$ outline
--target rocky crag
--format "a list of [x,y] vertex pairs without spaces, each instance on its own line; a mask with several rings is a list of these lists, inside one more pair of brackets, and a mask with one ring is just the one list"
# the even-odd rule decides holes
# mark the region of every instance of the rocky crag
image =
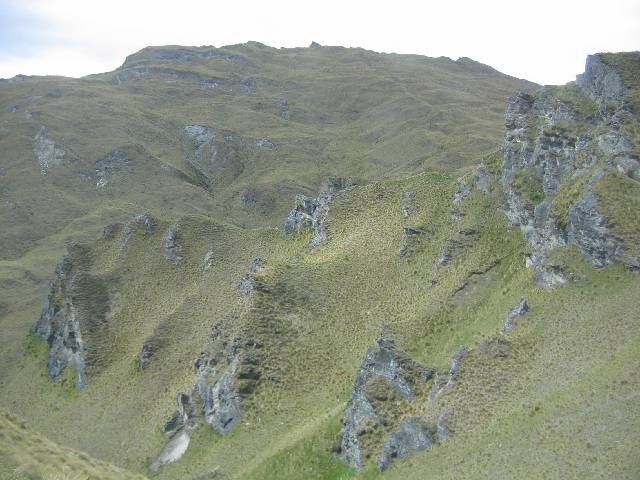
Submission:
[[78,389],[85,389],[87,382],[87,347],[82,335],[90,331],[100,330],[106,322],[109,309],[109,293],[103,280],[91,274],[91,260],[89,251],[81,244],[73,244],[68,247],[68,252],[56,269],[55,278],[51,285],[49,295],[35,329],[36,333],[48,342],[49,348],[47,366],[49,377],[53,380],[61,379],[68,369],[73,369],[76,377],[75,383]]
[[334,193],[340,190],[353,186],[352,180],[338,177],[330,177],[326,182],[327,190],[322,192],[315,198],[309,197],[302,194],[298,194],[295,199],[295,205],[288,215],[285,223],[284,230],[286,234],[292,234],[298,232],[307,227],[313,229],[314,235],[309,245],[314,248],[326,239],[326,233],[325,222],[328,214],[330,202]]
[[[427,384],[433,378],[435,371],[416,362],[407,355],[396,348],[393,340],[383,335],[376,346],[369,349],[358,372],[352,392],[345,411],[338,449],[338,453],[344,462],[356,469],[362,469],[367,459],[377,457],[378,468],[387,469],[395,458],[405,458],[412,453],[430,448],[437,440],[436,429],[429,425],[420,415],[421,406],[426,400],[428,391]],[[415,415],[405,416],[405,412],[415,410]]]
[[503,161],[501,181],[507,204],[506,213],[511,224],[519,226],[531,247],[526,263],[532,267],[541,286],[550,287],[564,283],[567,277],[550,258],[551,252],[557,247],[574,244],[595,268],[600,268],[621,260],[630,269],[640,268],[640,258],[627,254],[623,239],[614,232],[611,224],[599,207],[598,197],[594,190],[595,185],[606,176],[616,172],[631,179],[638,179],[640,165],[637,149],[624,127],[637,121],[632,115],[626,88],[617,70],[607,64],[603,54],[588,57],[585,73],[579,76],[577,82],[563,87],[545,87],[533,95],[521,93],[509,99],[505,116],[507,131],[503,147]]

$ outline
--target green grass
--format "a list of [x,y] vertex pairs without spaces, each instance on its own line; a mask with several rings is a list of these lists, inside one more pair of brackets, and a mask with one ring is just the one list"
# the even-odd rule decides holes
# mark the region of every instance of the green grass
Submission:
[[624,241],[626,253],[630,255],[640,255],[640,187],[639,183],[617,172],[610,172],[597,182],[594,189],[599,199],[599,205],[616,234]]
[[512,186],[518,190],[525,201],[530,208],[533,208],[542,201],[545,197],[541,178],[535,170],[530,169],[528,170],[519,170],[515,172],[512,183]]

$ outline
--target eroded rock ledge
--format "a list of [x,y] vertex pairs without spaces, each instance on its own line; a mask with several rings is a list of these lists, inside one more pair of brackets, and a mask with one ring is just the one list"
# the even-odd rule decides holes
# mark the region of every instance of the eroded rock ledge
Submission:
[[73,244],[68,247],[68,252],[56,269],[55,278],[51,285],[49,295],[35,329],[37,334],[48,341],[49,348],[47,366],[49,377],[54,380],[61,378],[69,367],[75,370],[77,388],[82,389],[87,385],[87,351],[83,336],[83,332],[99,330],[106,323],[110,305],[108,289],[103,280],[91,274],[91,255],[88,248],[80,244]]

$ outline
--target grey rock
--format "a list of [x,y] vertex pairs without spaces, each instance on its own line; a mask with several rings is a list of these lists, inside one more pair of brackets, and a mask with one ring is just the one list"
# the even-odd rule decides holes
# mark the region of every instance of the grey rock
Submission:
[[484,164],[481,164],[479,168],[474,172],[474,184],[476,188],[485,193],[489,193],[491,189],[491,185],[494,178],[494,175],[488,172]]
[[182,247],[179,234],[175,229],[171,228],[166,231],[163,239],[164,257],[170,262],[174,264],[178,264],[182,259],[181,253],[182,251]]
[[[526,258],[527,266],[533,269],[539,284],[544,287],[553,287],[566,282],[565,272],[549,261],[551,252],[568,244],[575,244],[584,256],[597,268],[623,261],[628,268],[633,269],[634,259],[625,254],[622,240],[616,237],[598,207],[592,186],[610,170],[615,169],[635,180],[640,174],[640,163],[634,152],[633,142],[623,134],[621,127],[629,116],[625,95],[627,90],[616,70],[604,62],[603,57],[599,54],[588,57],[585,72],[576,79],[578,87],[599,105],[598,114],[585,123],[582,112],[556,98],[551,88],[544,87],[535,98],[523,93],[509,100],[505,117],[507,129],[503,150],[503,163],[501,181],[507,204],[506,213],[511,225],[519,226],[532,251]],[[588,173],[598,160],[597,151],[604,153],[605,160],[587,180],[577,201],[569,207],[567,226],[558,226],[550,214],[550,208],[557,191],[567,178],[574,179]],[[535,205],[527,204],[522,193],[514,187],[513,179],[522,172],[539,180],[545,197]],[[606,128],[606,133],[596,133]],[[579,154],[582,162],[576,162]]]
[[511,310],[507,316],[507,319],[504,324],[501,331],[504,333],[510,332],[513,328],[515,319],[524,316],[529,310],[529,306],[526,299],[522,297],[518,305]]
[[569,210],[569,240],[577,245],[583,255],[588,258],[594,267],[601,268],[623,259],[624,255],[623,242],[612,234],[605,221],[604,217],[599,212],[597,206],[597,198],[593,192],[586,192]]
[[446,410],[438,416],[436,426],[436,437],[437,441],[441,441],[446,439],[449,434],[449,414]]
[[241,296],[247,296],[255,291],[255,275],[260,272],[264,270],[265,263],[263,259],[259,258],[255,258],[252,262],[249,273],[245,274],[241,279],[237,286],[238,291]]
[[471,194],[471,188],[463,181],[461,181],[458,186],[458,188],[454,194],[453,205],[457,207]]
[[404,459],[413,453],[425,450],[431,447],[435,444],[435,440],[432,434],[419,417],[411,417],[402,422],[399,429],[391,434],[387,439],[384,445],[382,455],[378,462],[378,467],[382,470],[387,469],[395,459]]
[[[385,420],[383,412],[377,411],[374,405],[378,402],[393,402],[384,391],[379,391],[378,385],[384,385],[401,398],[414,400],[417,386],[423,385],[433,377],[435,370],[423,366],[395,348],[394,341],[385,336],[381,336],[376,347],[370,347],[356,377],[352,393],[347,405],[340,434],[340,444],[339,451],[341,459],[347,464],[356,469],[362,469],[367,454],[362,443],[362,437],[370,432],[374,426]],[[389,446],[383,464],[395,455],[409,453],[413,449],[418,437],[423,439],[416,424],[412,423],[398,425],[397,430],[387,442]]]
[[53,380],[58,380],[69,366],[73,367],[77,376],[76,383],[77,389],[85,389],[87,382],[85,346],[82,331],[82,325],[91,330],[99,330],[106,321],[109,308],[109,295],[105,283],[90,274],[91,262],[87,249],[79,244],[73,244],[68,247],[68,253],[58,265],[56,269],[55,279],[51,285],[49,295],[35,328],[37,334],[48,341],[49,349],[47,363],[48,375]]
[[214,252],[211,249],[207,251],[203,260],[203,271],[208,271],[213,267],[215,260],[215,256]]
[[402,210],[403,216],[406,218],[410,216],[412,208],[412,202],[415,195],[415,192],[411,191],[405,191],[403,195],[403,199]]
[[587,56],[584,74],[577,75],[576,80],[577,85],[581,87],[584,92],[598,103],[601,111],[605,112],[610,102],[619,107],[623,101],[624,95],[626,89],[619,75],[615,69],[605,63],[599,54]]
[[198,367],[196,387],[199,395],[203,402],[203,414],[205,422],[221,435],[225,435],[231,431],[240,421],[240,398],[238,393],[235,388],[235,375],[240,361],[235,357],[231,361],[225,370],[215,383],[211,383],[211,373],[209,365],[202,363]]
[[54,140],[48,137],[48,131],[47,127],[43,125],[34,138],[34,153],[36,158],[40,165],[42,175],[46,175],[50,168],[61,164],[65,157],[66,153],[63,147],[55,142]]
[[294,209],[288,215],[284,229],[286,234],[291,234],[299,232],[303,229],[308,227],[313,229],[315,234],[309,245],[313,247],[318,245],[326,239],[325,222],[328,213],[330,200],[332,196],[331,193],[324,192],[315,198],[308,197],[300,194],[296,196]]
[[102,190],[107,186],[109,179],[116,171],[120,170],[129,164],[129,159],[126,153],[120,150],[114,150],[102,157],[95,162],[95,169],[96,189]]
[[191,394],[182,393],[178,394],[178,409],[168,419],[164,428],[170,439],[152,466],[152,470],[157,471],[162,465],[176,461],[187,451],[192,433],[200,424],[205,423],[221,435],[226,435],[239,424],[241,417],[241,396],[237,387],[237,379],[241,374],[241,352],[235,348],[231,348],[224,356],[219,350],[214,354],[203,352],[198,358],[195,364],[195,382]]
[[447,385],[451,386],[454,384],[459,372],[462,368],[464,359],[469,355],[469,351],[466,347],[462,346],[459,350],[455,352],[452,358],[452,363],[449,372],[449,379]]

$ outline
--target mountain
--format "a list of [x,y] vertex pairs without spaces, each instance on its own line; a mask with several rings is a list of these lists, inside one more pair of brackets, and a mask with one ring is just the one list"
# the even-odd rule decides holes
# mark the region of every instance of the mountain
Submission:
[[[640,53],[599,54],[588,57],[585,73],[570,85],[537,87],[472,61],[390,55],[333,47],[279,50],[252,43],[224,48],[153,47],[134,54],[116,71],[81,79],[27,78],[0,85],[3,107],[3,195],[11,199],[3,213],[2,308],[2,360],[0,406],[14,414],[0,439],[1,467],[14,470],[27,462],[11,444],[14,437],[31,446],[32,435],[52,445],[38,460],[58,473],[63,450],[83,450],[83,462],[99,459],[102,470],[91,471],[85,462],[72,471],[94,478],[123,478],[116,468],[153,478],[540,478],[636,478],[638,431],[640,250],[638,100]],[[29,433],[14,434],[21,420]],[[33,476],[52,474],[25,468]]]
[[221,48],[149,47],[129,57],[117,71],[78,79],[54,77],[21,77],[0,87],[0,147],[4,154],[0,179],[3,206],[0,259],[16,259],[54,235],[67,238],[77,232],[96,233],[104,224],[145,211],[170,218],[201,212],[237,226],[273,226],[282,222],[296,193],[316,193],[328,175],[349,177],[360,184],[382,178],[398,178],[430,168],[452,170],[468,165],[493,149],[501,137],[504,100],[517,89],[533,90],[534,84],[498,73],[478,63],[407,55],[392,55],[338,47],[278,50],[254,42]]

